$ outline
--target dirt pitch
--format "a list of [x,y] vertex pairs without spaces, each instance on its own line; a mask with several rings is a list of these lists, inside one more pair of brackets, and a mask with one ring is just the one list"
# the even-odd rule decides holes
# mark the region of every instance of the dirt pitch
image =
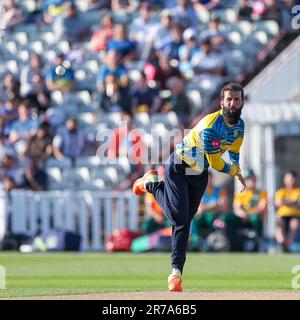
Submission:
[[96,294],[74,295],[48,296],[32,297],[22,298],[20,299],[49,300],[300,300],[300,292],[238,292],[234,291],[230,292],[186,292],[180,293],[158,292],[138,292],[106,293]]

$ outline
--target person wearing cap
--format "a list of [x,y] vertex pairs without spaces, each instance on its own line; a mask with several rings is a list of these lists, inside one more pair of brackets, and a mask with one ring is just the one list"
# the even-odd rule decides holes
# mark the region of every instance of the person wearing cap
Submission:
[[70,91],[74,90],[76,85],[75,82],[75,78],[73,69],[71,67],[65,68],[65,73],[62,75],[58,75],[56,72],[56,67],[64,65],[65,60],[65,56],[61,51],[56,54],[54,66],[50,69],[46,77],[46,83],[47,89],[51,92],[56,90],[60,91],[64,94],[68,93]]
[[233,222],[236,227],[246,228],[250,228],[256,231],[257,235],[261,237],[263,234],[263,221],[267,211],[267,196],[266,192],[261,190],[257,188],[256,183],[256,177],[253,170],[249,169],[245,171],[244,177],[246,182],[247,190],[243,193],[239,193],[235,194],[233,203],[233,207],[235,218]]
[[286,172],[283,178],[284,186],[278,190],[275,195],[275,205],[277,209],[277,215],[276,238],[277,242],[282,246],[283,251],[288,252],[290,251],[290,247],[293,243],[299,234],[300,230],[300,189],[297,185],[297,171],[291,170]]

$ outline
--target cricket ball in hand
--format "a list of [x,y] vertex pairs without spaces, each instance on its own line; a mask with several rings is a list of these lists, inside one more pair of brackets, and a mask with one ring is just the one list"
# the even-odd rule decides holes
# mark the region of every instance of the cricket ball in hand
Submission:
[[62,66],[60,65],[56,67],[55,70],[56,74],[60,76],[64,75],[66,71],[66,69]]

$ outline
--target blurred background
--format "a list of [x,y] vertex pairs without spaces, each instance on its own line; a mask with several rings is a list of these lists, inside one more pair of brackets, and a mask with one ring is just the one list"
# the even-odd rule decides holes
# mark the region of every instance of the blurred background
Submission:
[[[191,229],[190,251],[299,251],[300,192],[297,186],[297,173],[300,163],[299,149],[300,143],[300,76],[299,1],[285,0],[229,1],[213,0],[154,0],[150,1],[122,0],[93,0],[79,1],[55,0],[35,1],[0,0],[0,162],[0,243],[3,250],[86,250],[129,251],[170,250],[170,226],[152,197],[136,198],[131,191],[132,182],[147,169],[158,168],[163,180],[163,165],[185,128],[191,128],[204,116],[219,109],[219,89],[229,81],[239,82],[245,88],[246,102],[243,113],[246,125],[245,137],[241,153],[241,167],[250,188],[244,195],[237,195],[233,179],[215,172],[211,172],[211,181]],[[55,68],[61,64],[67,71],[62,75],[56,75]],[[145,156],[151,153],[157,161],[145,163]],[[180,133],[169,142],[169,134],[174,128]],[[128,147],[139,147],[128,154]],[[106,153],[104,158],[101,147],[105,147]]]

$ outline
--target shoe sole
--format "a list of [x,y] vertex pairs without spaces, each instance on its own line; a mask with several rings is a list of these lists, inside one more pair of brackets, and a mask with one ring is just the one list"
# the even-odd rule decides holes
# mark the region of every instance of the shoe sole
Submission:
[[153,170],[146,172],[143,176],[135,181],[132,188],[134,194],[136,195],[140,195],[144,192],[147,192],[147,190],[143,188],[143,190],[141,190],[139,186],[140,184],[144,184],[144,180],[150,175],[157,175],[157,171],[156,170]]

